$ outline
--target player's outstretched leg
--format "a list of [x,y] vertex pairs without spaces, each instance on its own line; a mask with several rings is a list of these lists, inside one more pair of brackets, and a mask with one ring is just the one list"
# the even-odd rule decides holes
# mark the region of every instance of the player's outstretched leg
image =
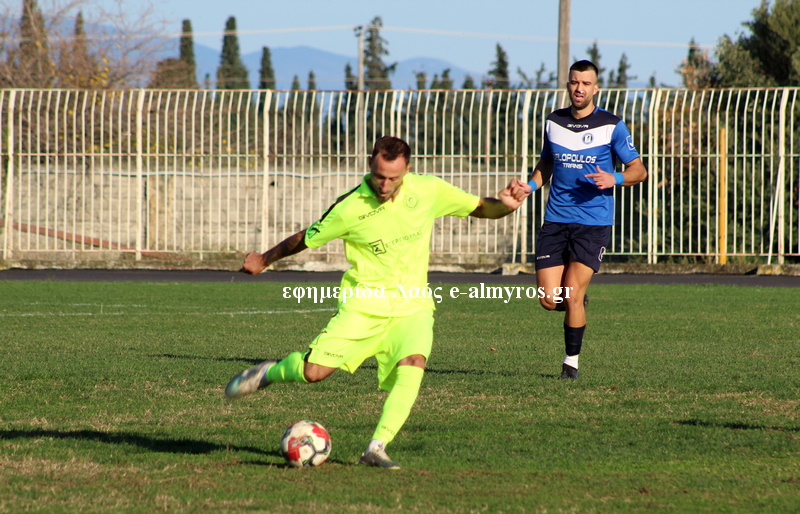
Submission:
[[232,379],[226,388],[226,397],[236,399],[266,387],[272,383],[308,382],[304,375],[304,352],[294,352],[279,361],[268,360],[237,375]]
[[248,369],[233,377],[228,384],[225,391],[226,396],[231,399],[236,399],[266,387],[270,384],[266,376],[266,371],[278,362],[274,360],[266,360],[258,365]]

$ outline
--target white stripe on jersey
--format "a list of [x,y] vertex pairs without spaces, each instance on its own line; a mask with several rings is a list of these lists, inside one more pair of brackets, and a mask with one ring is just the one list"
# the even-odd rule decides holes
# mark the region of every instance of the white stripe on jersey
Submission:
[[573,151],[579,151],[606,145],[610,144],[614,130],[617,125],[605,125],[598,127],[584,130],[580,132],[575,132],[556,123],[549,119],[546,123],[546,129],[551,145],[557,145]]

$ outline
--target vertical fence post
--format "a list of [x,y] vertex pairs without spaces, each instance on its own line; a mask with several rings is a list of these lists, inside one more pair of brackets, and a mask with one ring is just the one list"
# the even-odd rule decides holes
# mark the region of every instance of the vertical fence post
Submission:
[[5,125],[8,129],[6,135],[5,148],[8,161],[5,189],[4,227],[3,234],[3,259],[6,260],[10,257],[12,240],[10,233],[14,227],[14,206],[13,202],[14,188],[14,174],[15,170],[13,145],[14,139],[14,128],[16,119],[14,115],[15,103],[17,91],[11,90],[9,96],[9,100]]
[[783,88],[779,112],[778,171],[774,189],[774,194],[770,216],[770,239],[767,264],[771,264],[774,245],[774,240],[777,226],[778,247],[777,251],[778,255],[778,264],[784,264],[785,243],[785,207],[784,203],[785,193],[786,136],[786,111],[788,102],[789,92],[788,88]]
[[719,167],[718,207],[717,211],[718,223],[718,239],[717,258],[718,264],[727,264],[727,219],[728,215],[727,198],[727,131],[725,127],[721,127],[719,131],[718,141]]
[[650,137],[650,158],[648,164],[649,177],[647,182],[648,212],[647,263],[652,264],[657,263],[657,246],[658,222],[657,218],[658,208],[658,183],[659,163],[658,159],[659,151],[659,140],[660,106],[662,94],[661,89],[656,89],[651,96],[649,121],[650,127],[649,133]]
[[136,236],[135,259],[140,262],[142,255],[142,250],[144,238],[144,220],[143,215],[145,191],[144,190],[143,167],[144,136],[143,123],[143,114],[145,95],[145,89],[139,89],[137,92],[136,123],[136,161],[137,183],[137,206],[136,221],[137,225]]
[[[530,107],[533,91],[529,89],[524,91],[524,96],[522,112],[522,132],[520,144],[521,152],[521,168],[520,173],[522,181],[527,181],[529,156],[528,153],[528,146],[530,126]],[[520,242],[520,264],[526,264],[527,252],[528,216],[528,209],[526,204],[523,204],[522,208],[516,212],[522,211],[519,215],[519,222],[515,225],[521,229]],[[514,238],[515,246],[517,238]],[[528,201],[532,202],[533,198]]]
[[360,165],[365,154],[367,146],[366,143],[366,110],[367,92],[360,90],[355,93],[356,97],[356,109],[355,132],[355,162],[356,166]]
[[787,145],[786,129],[787,121],[787,110],[789,94],[789,88],[783,88],[780,108],[779,149],[780,154],[779,159],[779,167],[777,183],[778,219],[778,264],[784,264],[785,254],[785,232],[786,228],[785,217],[785,202],[786,186],[785,182]]
[[273,91],[267,90],[263,92],[262,116],[263,152],[264,152],[263,163],[262,198],[262,204],[261,223],[262,227],[261,236],[261,247],[253,250],[262,252],[269,248],[269,228],[268,224],[269,220],[269,193],[270,175],[271,171],[269,158],[270,152],[269,140],[270,136],[270,114]]

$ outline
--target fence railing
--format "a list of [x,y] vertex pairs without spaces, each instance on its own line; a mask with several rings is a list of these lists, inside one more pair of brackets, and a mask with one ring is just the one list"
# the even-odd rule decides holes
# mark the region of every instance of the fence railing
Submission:
[[[563,90],[493,90],[350,92],[310,91],[142,91],[0,90],[0,180],[0,243],[5,261],[45,259],[93,260],[126,253],[136,257],[180,255],[203,259],[219,254],[266,248],[312,223],[340,193],[355,186],[367,170],[367,156],[376,137],[395,134],[412,144],[414,172],[438,175],[467,191],[493,197],[512,178],[526,178],[538,159],[545,116],[567,101]],[[693,91],[675,89],[603,90],[597,104],[621,116],[627,123],[651,177],[638,187],[616,189],[616,220],[608,254],[651,263],[686,257],[724,264],[728,259],[777,261],[800,258],[800,206],[798,200],[798,88]],[[499,221],[445,218],[436,222],[432,242],[432,260],[439,264],[530,262],[547,195],[546,187],[514,215]],[[303,254],[311,261],[341,263],[341,244],[336,242]]]

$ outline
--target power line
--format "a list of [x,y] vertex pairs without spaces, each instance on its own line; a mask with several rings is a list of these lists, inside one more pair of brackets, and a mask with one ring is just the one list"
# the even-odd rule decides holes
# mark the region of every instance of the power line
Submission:
[[[383,31],[411,33],[457,37],[556,43],[557,37],[502,34],[415,28],[382,26],[377,28]],[[219,31],[192,32],[192,37],[208,37],[212,36],[273,34],[346,30],[351,32],[360,26],[367,30],[371,27],[364,25],[340,25],[336,26],[304,27],[227,31],[223,30]],[[590,44],[596,42],[603,45],[678,48],[688,48],[688,43],[655,42],[651,41],[633,41],[575,38],[571,38],[570,43],[586,43]],[[164,39],[179,38],[185,34],[181,32],[168,32],[170,33],[110,34],[92,35],[88,34],[84,36],[87,40],[111,41],[123,38]],[[22,38],[0,38],[2,42],[21,42]],[[714,45],[696,44],[698,48],[713,49]],[[72,35],[54,39],[72,39]]]

